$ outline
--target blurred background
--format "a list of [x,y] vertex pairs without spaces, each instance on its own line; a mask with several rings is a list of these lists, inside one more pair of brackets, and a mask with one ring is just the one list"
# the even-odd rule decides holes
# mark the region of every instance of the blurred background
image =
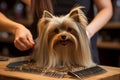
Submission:
[[[0,11],[6,16],[10,19],[16,22],[18,22],[24,25],[25,25],[25,27],[29,28],[30,24],[31,26],[32,20],[32,15],[29,7],[26,5],[20,0],[0,0]],[[18,50],[14,45],[13,40],[14,40],[14,36],[12,34],[5,32],[0,32],[0,55],[3,56],[11,56],[9,57],[23,56],[29,54],[29,52],[27,51],[23,52]]]
[[[99,31],[99,35],[97,45],[99,53],[100,63],[100,64],[105,65],[117,67],[120,67],[120,0],[112,0],[113,7],[114,11],[112,12],[114,12],[113,16],[109,22],[104,26],[104,28]],[[7,17],[17,22],[24,24],[28,29],[31,24],[32,22],[32,13],[30,12],[30,8],[28,7],[23,3],[19,0],[0,0],[0,11],[4,13]],[[12,34],[5,32],[0,32],[0,56],[8,56],[12,57],[21,56],[27,55],[28,54],[24,52],[24,53],[19,51],[15,48],[13,43],[14,37]]]

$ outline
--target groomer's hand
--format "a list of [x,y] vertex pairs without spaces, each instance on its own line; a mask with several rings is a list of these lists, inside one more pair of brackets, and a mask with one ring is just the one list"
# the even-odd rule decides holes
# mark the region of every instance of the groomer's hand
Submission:
[[23,26],[24,25],[19,24],[18,26],[20,26],[16,28],[15,31],[14,35],[15,35],[14,43],[15,47],[22,51],[28,50],[29,49],[33,47],[35,43],[34,42],[33,37],[32,39],[32,35],[28,29]]

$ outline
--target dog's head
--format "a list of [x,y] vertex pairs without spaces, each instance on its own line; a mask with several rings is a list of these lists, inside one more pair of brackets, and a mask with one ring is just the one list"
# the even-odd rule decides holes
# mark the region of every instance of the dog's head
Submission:
[[[63,16],[57,17],[53,15],[47,11],[44,11],[42,18],[41,20],[40,18],[40,21],[38,25],[39,35],[40,37],[42,33],[43,33],[45,37],[45,33],[46,35],[45,39],[49,40],[47,41],[50,46],[53,47],[58,45],[61,46],[59,45],[64,46],[66,46],[71,44],[72,45],[78,45],[79,35],[80,37],[81,33],[80,30],[85,31],[85,27],[87,26],[87,20],[85,16],[84,17],[84,13],[80,10],[80,7],[79,7],[72,9],[70,12],[70,13],[65,16]],[[45,32],[42,32],[43,31]]]
[[62,66],[74,66],[72,67],[79,66],[89,66],[93,65],[91,58],[89,43],[89,41],[87,37],[85,27],[86,29],[87,24],[87,20],[84,14],[81,9],[81,7],[75,7],[77,8],[73,8],[67,15],[63,16],[55,16],[50,13],[51,12],[45,11],[44,11],[43,15],[38,24],[38,30],[39,34],[37,40],[36,51],[33,53],[35,54],[34,57],[37,61],[41,65],[44,67],[51,67],[55,68],[57,65],[57,67]]

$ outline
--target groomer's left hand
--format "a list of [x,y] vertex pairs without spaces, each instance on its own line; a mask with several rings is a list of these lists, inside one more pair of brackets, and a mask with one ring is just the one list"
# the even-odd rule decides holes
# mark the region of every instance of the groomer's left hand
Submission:
[[17,48],[22,51],[28,50],[29,49],[33,47],[35,43],[32,37],[32,35],[28,29],[23,26],[24,25],[22,25],[20,24],[16,26],[20,26],[16,28],[14,34],[15,35],[14,44],[16,47]]

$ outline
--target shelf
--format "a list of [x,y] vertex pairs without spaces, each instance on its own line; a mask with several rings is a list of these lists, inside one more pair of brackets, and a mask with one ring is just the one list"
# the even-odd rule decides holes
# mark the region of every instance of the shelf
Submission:
[[[98,48],[107,49],[111,49],[120,50],[120,42],[115,41],[117,42],[113,41],[98,41],[97,44]],[[104,29],[110,29],[111,30],[120,29],[120,22],[109,22],[109,23],[105,25],[105,26],[101,31]],[[102,35],[101,34],[101,36],[102,36]],[[107,36],[106,35],[106,37],[107,37]]]
[[111,49],[119,49],[120,51],[120,42],[98,42],[97,45],[98,48]]
[[12,43],[14,41],[14,37],[12,36],[10,36],[7,38],[0,37],[0,42]]
[[108,22],[110,23],[106,24],[104,28],[102,29],[120,29],[120,22]]

